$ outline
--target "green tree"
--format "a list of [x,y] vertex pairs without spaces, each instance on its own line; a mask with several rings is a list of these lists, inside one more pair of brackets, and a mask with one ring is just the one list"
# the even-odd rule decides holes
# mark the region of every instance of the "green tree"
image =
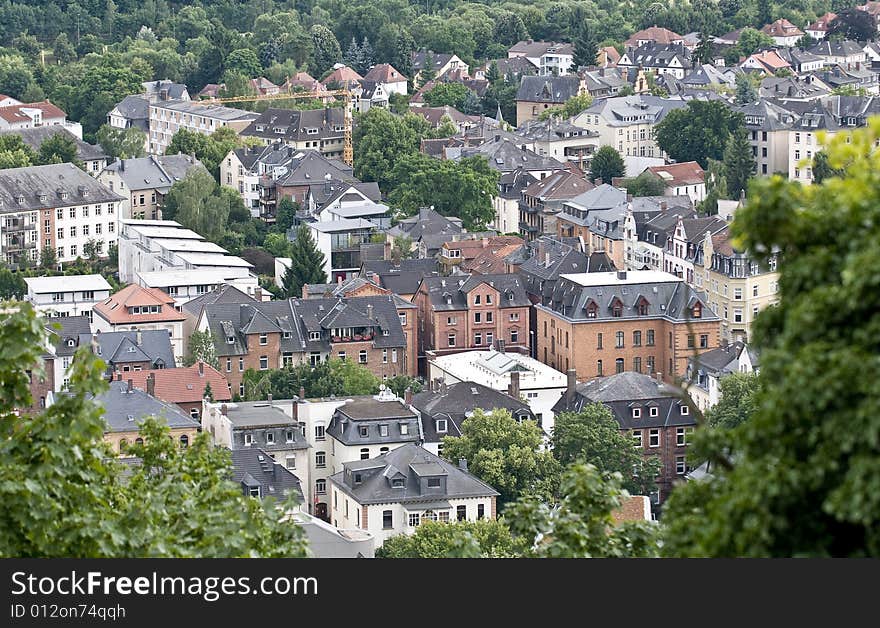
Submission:
[[40,255],[40,268],[44,270],[50,270],[52,271],[57,270],[58,264],[56,248],[47,245],[42,248]]
[[527,549],[524,540],[513,538],[508,527],[503,521],[493,520],[479,520],[448,523],[429,521],[421,524],[412,535],[400,535],[388,538],[376,552],[376,558],[513,558],[521,556]]
[[105,124],[100,127],[96,134],[97,141],[106,153],[113,159],[128,159],[144,157],[146,155],[145,148],[146,133],[135,127],[121,129]]
[[336,37],[330,29],[321,24],[317,24],[311,27],[310,32],[313,44],[313,57],[311,67],[316,76],[331,68],[336,63],[340,62],[342,58],[342,54],[340,45]]
[[542,430],[535,422],[527,420],[520,422],[513,418],[508,410],[496,409],[486,413],[477,408],[471,416],[463,421],[461,437],[444,437],[443,442],[443,457],[456,463],[461,459],[467,460],[469,472],[499,491],[498,505],[504,505],[526,495],[536,495],[548,501],[555,493],[559,472],[559,465],[551,453],[540,449],[543,438]]
[[182,225],[198,233],[211,241],[218,241],[226,231],[231,209],[231,197],[218,193],[218,185],[211,175],[203,168],[194,168],[182,179],[174,183],[165,198],[163,214],[166,218],[176,220]]
[[773,20],[772,15],[772,9],[770,0],[757,0],[757,18],[756,27],[759,28],[771,24]]
[[816,152],[813,159],[813,180],[814,184],[820,184],[825,180],[833,176],[841,176],[845,173],[841,170],[832,169],[829,165],[827,152],[824,149]]
[[470,90],[464,85],[460,83],[451,82],[449,83],[441,83],[425,93],[424,98],[428,105],[432,107],[451,106],[461,110],[462,105]]
[[687,107],[671,110],[662,121],[655,126],[655,138],[658,145],[672,159],[678,162],[697,161],[705,170],[709,159],[721,160],[730,134],[743,125],[742,113],[733,111],[722,101],[693,101],[688,101]]
[[573,97],[568,100],[561,106],[552,107],[542,111],[538,118],[540,120],[546,120],[552,117],[558,117],[564,119],[570,118],[589,108],[594,101],[590,95],[585,93]]
[[845,39],[856,41],[868,41],[873,39],[876,35],[876,28],[874,20],[870,14],[857,8],[850,6],[837,11],[837,16],[830,24],[828,36],[839,36]]
[[873,333],[880,295],[872,286],[880,266],[880,228],[874,219],[880,196],[880,154],[876,151],[880,122],[872,119],[867,128],[839,134],[827,146],[829,166],[845,169],[845,176],[827,179],[820,185],[803,186],[776,176],[754,180],[747,205],[738,211],[731,230],[737,243],[765,268],[770,255],[779,253],[779,305],[763,310],[752,328],[751,344],[762,354],[758,385],[750,418],[726,433],[724,439],[706,452],[713,471],[710,479],[677,486],[664,506],[664,553],[677,556],[824,556],[847,557],[880,555],[880,505],[875,488],[880,482],[876,435],[880,429],[880,397],[873,374],[880,365],[880,347]]
[[404,399],[406,389],[409,388],[414,395],[422,391],[422,385],[417,379],[404,375],[398,375],[385,380],[385,385],[400,398]]
[[714,46],[710,34],[706,32],[701,32],[698,44],[697,45],[692,54],[692,58],[695,63],[706,64],[712,63],[714,56]]
[[290,255],[291,244],[286,235],[282,233],[268,233],[263,243],[263,248],[274,257],[289,257]]
[[575,68],[586,66],[595,66],[597,62],[598,50],[597,42],[588,23],[584,21],[579,29],[573,41],[574,49],[573,64]]
[[623,488],[635,495],[648,495],[656,489],[655,478],[659,473],[660,465],[656,456],[645,458],[633,445],[631,438],[623,432],[610,410],[602,404],[593,404],[576,413],[567,412],[555,415],[552,439],[552,453],[564,468],[576,462],[585,462],[593,465],[607,478],[612,472],[621,474]]
[[391,259],[395,264],[400,264],[401,261],[412,258],[414,252],[412,248],[413,244],[412,239],[406,236],[398,236],[393,239],[390,253]]
[[255,51],[249,48],[243,48],[234,51],[227,56],[225,63],[225,70],[240,73],[249,78],[255,78],[261,75],[262,69],[262,65]]
[[751,73],[744,73],[737,74],[735,81],[736,87],[736,103],[740,105],[744,105],[756,102],[758,99],[758,84],[756,79]]
[[23,57],[17,54],[0,54],[0,86],[2,86],[2,92],[16,99],[22,100],[26,89],[34,82],[34,77],[30,67]]
[[302,297],[302,285],[326,283],[327,278],[324,268],[325,258],[323,253],[319,251],[309,228],[306,224],[301,224],[296,228],[295,237],[290,247],[291,263],[283,277],[283,292],[286,297]]
[[43,141],[40,146],[37,156],[37,161],[39,165],[58,163],[72,163],[80,167],[84,166],[77,156],[78,147],[73,137],[66,133],[58,132]]
[[53,55],[57,63],[66,64],[76,60],[77,54],[66,33],[61,32],[56,38],[53,45]]
[[191,366],[201,360],[219,370],[219,359],[216,354],[216,350],[213,335],[210,330],[200,331],[194,329],[189,338],[187,355],[184,362],[185,366]]
[[204,389],[202,397],[210,402],[214,402],[214,397],[212,389],[210,382],[207,382]]
[[193,155],[200,160],[215,179],[219,179],[219,165],[226,156],[233,150],[242,146],[242,140],[231,127],[222,127],[210,135],[206,135],[186,129],[181,129],[174,134],[165,154],[172,155],[180,153]]
[[727,198],[727,184],[725,174],[725,168],[722,162],[714,160],[709,160],[709,164],[705,173],[706,191],[706,198],[697,205],[697,209],[703,216],[716,215],[718,212],[718,199]]
[[740,56],[749,56],[760,50],[768,49],[774,47],[774,42],[772,38],[761,31],[751,28],[746,27],[741,31],[739,41],[736,47]]
[[4,300],[17,299],[23,298],[29,290],[20,273],[14,272],[4,265],[0,265],[0,299]]
[[621,186],[626,188],[627,192],[634,197],[663,196],[666,190],[666,186],[663,180],[651,173],[647,172],[643,172],[636,177],[625,179]]
[[430,50],[425,53],[422,67],[419,73],[418,87],[421,88],[436,77],[436,72],[434,68],[434,60],[432,52]]
[[283,197],[278,203],[276,213],[276,219],[275,228],[284,235],[293,224],[296,212],[300,209],[300,205],[288,197]]
[[359,116],[354,131],[354,175],[362,180],[377,182],[382,192],[389,193],[391,186],[391,173],[400,158],[418,153],[421,139],[428,136],[430,126],[424,118],[411,114],[396,116],[385,108],[373,107],[365,114]]
[[745,127],[739,127],[729,137],[723,154],[724,162],[724,173],[727,186],[728,198],[739,198],[742,192],[746,190],[750,179],[755,174],[756,162],[752,153],[752,149]]
[[518,14],[509,11],[505,11],[495,18],[495,41],[508,46],[512,45],[527,38],[528,32],[522,19]]
[[722,378],[719,383],[720,395],[719,402],[705,413],[705,421],[710,426],[716,428],[732,429],[745,422],[756,410],[755,401],[760,382],[758,376],[752,373],[733,373]]
[[353,360],[332,359],[328,361],[331,376],[343,382],[342,395],[370,395],[378,393],[381,380],[377,377],[366,367],[357,363]]
[[590,180],[595,183],[599,178],[604,183],[611,184],[613,178],[623,177],[625,174],[625,166],[622,158],[619,152],[610,145],[606,145],[599,148],[593,156],[590,165]]
[[575,463],[563,473],[560,486],[561,501],[552,509],[548,504],[534,498],[525,498],[509,507],[507,514],[514,535],[525,540],[531,546],[524,556],[547,558],[599,558],[654,557],[659,552],[656,529],[648,522],[629,522],[615,524],[612,512],[621,505],[622,498],[628,496],[621,486],[620,474],[605,477],[594,465]]
[[24,143],[20,135],[10,133],[0,135],[0,169],[25,167],[36,164],[37,159],[37,155],[28,145]]

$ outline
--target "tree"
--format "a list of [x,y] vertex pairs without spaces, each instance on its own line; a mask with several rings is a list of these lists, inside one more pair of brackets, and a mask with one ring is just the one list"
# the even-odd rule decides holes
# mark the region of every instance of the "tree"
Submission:
[[762,31],[747,27],[741,31],[739,41],[736,47],[740,56],[749,56],[760,50],[771,48],[774,46],[774,40]]
[[106,124],[100,127],[96,134],[97,141],[107,154],[114,159],[128,159],[144,157],[146,155],[145,146],[146,134],[135,126],[124,129],[116,128]]
[[385,385],[400,398],[404,399],[406,389],[409,388],[413,395],[422,391],[422,385],[417,379],[404,375],[398,375],[385,380]]
[[709,160],[709,164],[704,177],[706,184],[706,198],[697,205],[697,209],[700,214],[705,216],[716,215],[718,212],[718,199],[727,198],[727,185],[726,178],[724,174],[725,168],[722,162],[714,160]]
[[847,7],[837,12],[837,17],[830,23],[829,27],[828,36],[839,36],[845,39],[856,41],[868,41],[873,39],[876,35],[876,26],[874,22],[874,18],[868,12],[851,7]]
[[524,540],[513,538],[508,527],[503,521],[493,520],[479,520],[477,521],[461,521],[449,523],[430,521],[421,524],[412,535],[398,535],[385,540],[382,546],[376,552],[376,558],[514,558],[520,556],[527,549]]
[[70,42],[66,34],[62,32],[56,38],[53,45],[53,55],[57,63],[66,64],[76,60],[76,50]]
[[302,297],[302,285],[325,283],[327,279],[324,269],[325,257],[323,253],[319,251],[309,228],[306,224],[301,224],[296,228],[295,237],[290,248],[291,263],[284,275],[283,280],[284,295],[288,297]]
[[242,48],[232,52],[226,57],[225,64],[225,71],[239,72],[249,78],[253,78],[259,76],[262,70],[262,65],[255,51],[249,48]]
[[72,163],[82,168],[82,163],[77,156],[78,148],[74,138],[70,135],[59,131],[43,141],[40,146],[37,156],[37,161],[39,165],[43,165],[57,163]]
[[419,81],[418,88],[422,87],[435,78],[436,74],[434,67],[434,61],[432,51],[427,51],[425,54],[422,67],[419,73]]
[[758,9],[756,28],[761,28],[772,23],[772,8],[769,0],[757,0],[757,11]]
[[543,437],[541,429],[535,422],[527,420],[518,423],[507,410],[495,409],[488,413],[478,409],[462,423],[462,436],[443,438],[443,457],[456,463],[461,459],[466,460],[470,472],[499,491],[498,504],[504,505],[524,495],[536,495],[548,500],[555,492],[560,467],[550,452],[539,450]]
[[0,54],[0,86],[2,86],[3,93],[20,100],[24,100],[23,96],[25,91],[34,81],[34,77],[30,67],[22,56],[15,54]]
[[560,486],[561,501],[553,508],[532,497],[522,499],[508,508],[507,515],[514,536],[524,540],[530,545],[525,557],[570,558],[601,558],[652,557],[658,554],[657,533],[649,522],[628,522],[616,524],[611,514],[628,494],[622,489],[620,474],[615,474],[605,477],[594,465],[577,463],[566,469],[562,476]]
[[388,62],[403,75],[409,79],[410,83],[414,83],[414,78],[412,53],[415,49],[415,42],[408,30],[404,28],[400,28],[395,39],[392,55]]
[[57,255],[56,250],[53,246],[45,245],[40,252],[40,267],[44,270],[57,270],[58,266]]
[[567,119],[575,116],[590,107],[593,103],[593,99],[588,93],[584,93],[571,97],[561,106],[552,107],[542,111],[538,118],[540,120],[546,120],[552,117],[558,117],[563,119]]
[[291,244],[284,233],[268,233],[263,243],[263,247],[268,253],[274,257],[289,257],[290,253]]
[[574,47],[573,64],[575,68],[586,66],[595,66],[597,62],[598,50],[598,45],[590,27],[585,20],[581,25],[573,42]]
[[202,331],[194,330],[189,337],[188,346],[188,352],[184,362],[185,366],[191,366],[195,364],[200,360],[219,370],[219,359],[217,356],[212,332],[209,330]]
[[621,186],[626,188],[628,194],[630,194],[634,197],[659,196],[663,196],[666,191],[666,186],[663,180],[649,172],[644,172],[633,178],[625,179]]
[[205,386],[202,397],[206,400],[213,403],[214,401],[214,397],[210,381],[208,381]]
[[522,19],[518,14],[506,10],[495,19],[495,41],[508,46],[512,45],[527,38],[528,32]]
[[604,183],[611,184],[613,178],[623,177],[625,174],[625,168],[623,160],[618,151],[611,146],[607,145],[599,148],[593,156],[590,165],[591,173],[590,180],[595,183],[599,178]]
[[733,111],[722,101],[688,101],[687,107],[671,110],[662,121],[655,126],[655,139],[659,147],[672,159],[678,162],[697,161],[705,170],[709,159],[722,159],[728,136],[743,125],[742,113]]
[[355,38],[353,36],[343,58],[343,62],[349,67],[355,68],[358,63],[360,55],[360,48]]
[[469,93],[473,93],[466,86],[460,83],[450,82],[452,83],[440,83],[424,94],[425,100],[429,106],[434,107],[451,106],[461,110],[464,101]]
[[393,239],[390,255],[393,263],[398,264],[403,260],[410,259],[413,255],[413,243],[412,239],[406,236],[398,236]]
[[357,51],[357,56],[355,62],[355,69],[362,75],[367,73],[374,63],[373,57],[374,53],[373,49],[368,39],[365,35]]
[[756,79],[749,73],[744,73],[737,74],[735,81],[736,87],[736,104],[743,105],[754,103],[758,100],[758,85]]
[[758,376],[753,373],[732,373],[722,378],[719,383],[720,395],[720,402],[705,412],[705,421],[710,427],[728,429],[732,429],[745,422],[755,411],[755,400],[760,382]]
[[174,183],[166,196],[163,212],[166,218],[175,220],[209,240],[217,242],[225,232],[230,215],[231,204],[229,196],[218,193],[218,185],[211,175],[203,168],[194,168],[182,179]]
[[169,436],[169,429],[151,416],[139,425],[143,444],[132,445],[128,452],[144,461],[142,465],[127,468],[128,478],[121,480],[123,468],[102,438],[106,427],[101,406],[93,399],[108,388],[103,378],[105,364],[86,347],[79,348],[71,364],[69,393],[57,396],[53,405],[35,414],[15,410],[33,406],[29,387],[29,371],[41,361],[46,331],[29,304],[6,303],[0,328],[0,429],[6,436],[0,443],[0,498],[6,507],[0,510],[0,557],[130,558],[135,557],[305,557],[307,549],[301,528],[283,517],[295,505],[289,501],[280,508],[246,496],[232,480],[229,451],[211,446],[209,434],[201,433],[188,448],[182,449]]
[[827,179],[820,185],[802,186],[778,176],[755,179],[747,205],[737,212],[731,234],[755,262],[766,268],[771,254],[779,257],[779,304],[762,311],[752,328],[751,344],[762,356],[752,414],[706,453],[713,469],[711,478],[678,486],[664,505],[664,553],[676,556],[809,556],[860,557],[880,555],[880,507],[875,488],[880,482],[875,435],[880,429],[880,396],[872,373],[880,366],[874,330],[880,295],[872,286],[880,266],[880,225],[873,219],[880,194],[880,154],[876,149],[880,128],[875,120],[866,128],[839,134],[827,146],[829,166],[845,170],[845,176]]
[[740,127],[729,136],[723,156],[724,160],[724,173],[727,185],[728,197],[736,199],[747,189],[749,179],[755,174],[756,164],[745,127]]
[[828,178],[835,176],[843,176],[844,172],[841,170],[832,169],[829,165],[827,152],[824,149],[816,152],[813,159],[813,184],[820,184]]
[[164,154],[171,155],[180,153],[193,155],[200,160],[215,179],[219,179],[219,164],[231,151],[242,146],[242,140],[231,127],[221,127],[210,135],[206,135],[186,129],[177,130]]
[[293,201],[288,197],[283,197],[278,203],[276,213],[276,220],[275,227],[281,234],[286,234],[287,230],[293,225],[295,214],[300,208],[299,204]]
[[714,46],[712,41],[712,37],[705,31],[700,33],[699,41],[692,55],[694,62],[702,64],[708,64],[712,63],[714,56]]
[[27,294],[28,290],[27,286],[20,273],[14,272],[4,265],[0,265],[0,300],[21,299]]
[[360,116],[354,130],[354,175],[362,180],[375,181],[384,193],[390,192],[392,185],[392,170],[399,159],[418,153],[421,139],[429,133],[430,126],[424,118],[411,113],[403,116],[396,116],[385,108],[373,107],[367,113]]
[[311,27],[310,32],[313,44],[313,58],[311,67],[314,72],[319,75],[330,68],[335,64],[342,60],[342,53],[340,45],[336,37],[330,29],[321,24],[317,24]]
[[24,143],[20,135],[12,134],[4,134],[0,136],[0,169],[24,167],[34,165],[37,160],[37,155],[28,145]]
[[328,361],[331,375],[343,383],[342,395],[372,395],[378,393],[381,382],[368,368],[351,360],[332,359]]
[[656,457],[645,458],[633,445],[630,437],[620,429],[618,422],[607,407],[597,403],[586,407],[578,413],[569,412],[558,414],[554,419],[552,442],[553,455],[562,466],[566,467],[576,462],[584,462],[594,465],[606,478],[612,473],[619,473],[622,478],[622,487],[634,495],[648,495],[656,489],[655,478],[661,469]]

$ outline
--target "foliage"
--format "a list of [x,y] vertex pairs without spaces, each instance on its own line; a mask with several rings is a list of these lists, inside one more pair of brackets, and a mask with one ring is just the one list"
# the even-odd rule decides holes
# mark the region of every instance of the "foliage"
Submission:
[[82,163],[77,156],[77,145],[74,139],[69,135],[59,131],[43,141],[40,145],[37,156],[37,160],[39,165],[58,163],[72,163],[82,168]]
[[827,179],[834,176],[842,176],[845,172],[840,169],[834,169],[830,167],[828,159],[828,153],[824,150],[820,150],[813,156],[813,183],[820,184]]
[[736,47],[740,56],[748,57],[758,51],[768,49],[774,47],[774,40],[768,35],[759,30],[746,27],[741,32],[739,41]]
[[291,198],[285,197],[279,200],[276,210],[276,216],[275,229],[284,235],[293,224],[296,213],[300,208],[299,203],[294,202]]
[[428,105],[432,107],[451,106],[459,110],[462,110],[464,102],[471,90],[461,83],[453,82],[447,83],[440,83],[424,94],[424,98]]
[[216,354],[213,335],[210,330],[200,331],[195,329],[189,337],[188,346],[188,352],[184,362],[184,366],[191,366],[201,360],[219,370],[219,360]]
[[480,520],[476,521],[460,521],[448,523],[429,521],[420,525],[413,535],[400,535],[388,538],[376,552],[376,558],[514,558],[522,555],[526,548],[525,541],[513,538],[508,527],[503,521],[493,520]]
[[540,120],[546,120],[552,117],[559,117],[563,119],[567,119],[577,115],[591,106],[593,102],[592,98],[589,94],[585,93],[573,97],[566,101],[563,106],[552,107],[542,111],[538,118]]
[[370,372],[368,368],[350,360],[342,360],[334,358],[319,363],[313,367],[305,363],[282,368],[258,371],[253,369],[246,370],[243,376],[245,400],[263,400],[270,394],[276,399],[289,399],[299,395],[302,387],[307,398],[316,398],[336,396],[376,394],[379,390],[380,380]]
[[0,300],[21,299],[27,294],[28,290],[27,285],[24,281],[21,274],[10,270],[7,266],[0,264]]
[[23,167],[35,165],[38,159],[36,154],[28,145],[24,143],[20,135],[10,133],[0,135],[0,169]]
[[615,474],[605,477],[594,465],[577,463],[567,468],[562,475],[560,486],[561,501],[553,509],[547,504],[530,497],[511,505],[506,513],[513,534],[531,544],[525,557],[568,558],[590,558],[654,557],[658,554],[657,532],[649,522],[628,522],[616,524],[611,512],[621,505],[621,500],[628,495],[621,487],[620,474]]
[[705,413],[705,420],[710,427],[732,429],[745,422],[755,411],[755,400],[760,382],[758,376],[752,373],[732,373],[722,378],[719,383],[720,393],[719,402]]
[[552,439],[552,450],[554,456],[564,468],[576,462],[584,462],[594,465],[606,478],[612,473],[619,473],[623,479],[622,487],[634,495],[648,495],[656,489],[655,478],[659,474],[660,466],[656,456],[647,458],[634,446],[630,437],[620,429],[618,422],[607,407],[598,403],[585,407],[580,413],[567,412],[556,415]]
[[595,66],[597,62],[598,50],[598,45],[589,24],[585,21],[581,25],[572,43],[574,44],[573,66],[576,68],[584,66]]
[[877,31],[874,19],[868,12],[852,7],[848,7],[836,12],[837,16],[829,25],[829,29],[827,34],[829,37],[837,35],[849,40],[860,41],[868,41],[875,38]]
[[331,30],[322,24],[317,24],[311,27],[310,32],[312,39],[314,52],[311,66],[313,71],[317,74],[322,73],[337,63],[341,61],[342,55],[340,44]]
[[724,162],[724,174],[726,182],[728,198],[739,198],[742,192],[746,190],[750,179],[754,175],[756,168],[756,162],[752,152],[752,147],[749,141],[746,129],[740,126],[729,137],[723,154]]
[[96,140],[103,150],[113,159],[127,159],[145,157],[145,147],[146,133],[135,127],[120,129],[104,123],[96,133]]
[[461,459],[467,460],[469,472],[499,491],[498,503],[500,507],[525,495],[535,495],[548,501],[555,493],[559,472],[559,465],[551,453],[540,449],[543,438],[542,430],[535,422],[527,420],[520,422],[513,418],[507,410],[497,408],[488,413],[477,408],[471,416],[463,421],[461,437],[444,436],[442,456],[456,463]]
[[634,197],[659,196],[663,196],[666,190],[666,186],[663,180],[649,172],[643,172],[636,177],[625,179],[621,185],[630,194]]
[[613,146],[607,145],[599,148],[593,156],[590,163],[590,180],[595,183],[597,179],[601,179],[603,183],[611,184],[612,179],[625,176],[625,166],[622,158],[619,152]]
[[384,384],[402,400],[405,396],[405,392],[408,387],[411,390],[412,394],[416,394],[422,391],[422,385],[417,379],[404,375],[398,375],[385,380]]
[[180,129],[174,135],[164,154],[168,155],[183,154],[194,155],[207,169],[215,179],[219,180],[219,166],[223,159],[233,150],[242,146],[242,141],[232,128],[222,127],[210,135],[206,135],[186,129]]
[[735,99],[737,104],[744,105],[758,101],[758,79],[752,73],[744,73],[737,74],[735,81],[736,86]]
[[242,203],[241,198],[234,192],[224,194],[211,175],[203,168],[192,168],[184,178],[174,183],[165,198],[163,214],[166,219],[172,219],[212,241],[218,241],[225,232],[234,203]]
[[701,32],[698,43],[692,54],[693,63],[707,64],[712,63],[714,56],[714,46],[712,42],[712,39],[707,32]]
[[705,170],[709,159],[721,160],[729,135],[744,124],[741,112],[732,111],[723,101],[692,101],[687,102],[687,107],[670,111],[662,121],[655,126],[655,138],[658,145],[670,158],[678,162],[697,161]]
[[301,224],[297,227],[295,238],[289,248],[291,263],[283,277],[283,292],[286,297],[302,297],[302,285],[326,283],[327,277],[324,270],[325,258],[324,254],[319,251],[309,228],[306,224]]
[[403,116],[396,116],[385,108],[373,107],[365,114],[359,116],[354,131],[354,175],[363,181],[376,181],[383,192],[388,193],[391,188],[391,172],[399,159],[418,153],[420,140],[429,134],[429,124],[423,117],[409,113]]
[[412,258],[415,252],[413,250],[413,243],[412,239],[406,236],[398,236],[393,239],[390,254],[390,258],[395,264],[399,264],[401,261]]
[[752,415],[707,451],[713,470],[712,478],[677,487],[664,506],[664,552],[676,556],[877,556],[880,552],[880,504],[875,488],[880,482],[876,435],[880,430],[880,396],[875,378],[865,375],[878,369],[877,316],[880,295],[873,286],[880,264],[880,229],[873,218],[880,198],[880,155],[876,150],[880,121],[871,119],[867,128],[838,134],[827,148],[830,167],[845,169],[845,176],[827,179],[820,185],[802,186],[778,176],[755,179],[747,205],[738,211],[732,228],[736,244],[764,266],[772,253],[779,252],[780,304],[762,311],[753,327],[751,342],[762,356]]
[[286,235],[282,233],[268,233],[263,243],[263,247],[268,253],[274,257],[290,257],[291,244]]

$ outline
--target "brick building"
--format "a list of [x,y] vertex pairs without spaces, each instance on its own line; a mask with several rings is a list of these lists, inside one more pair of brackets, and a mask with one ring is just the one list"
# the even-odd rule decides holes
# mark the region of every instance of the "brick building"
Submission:
[[659,375],[670,383],[686,373],[688,357],[719,346],[720,320],[709,307],[705,296],[675,276],[657,271],[619,271],[607,273],[585,273],[561,276],[554,287],[548,303],[535,305],[537,312],[536,346],[538,359],[559,370],[575,369],[580,380],[629,371]]

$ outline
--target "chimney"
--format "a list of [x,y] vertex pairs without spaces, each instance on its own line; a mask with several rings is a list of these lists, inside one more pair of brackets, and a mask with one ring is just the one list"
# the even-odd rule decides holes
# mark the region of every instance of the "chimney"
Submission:
[[515,399],[519,399],[520,391],[520,371],[512,371],[510,374],[510,382],[508,388],[508,394]]
[[133,379],[128,379],[127,382],[127,393],[132,393],[133,389]]
[[262,287],[258,286],[254,288],[254,296],[256,301],[258,302],[262,302]]
[[629,193],[627,193],[626,198],[626,202],[631,203],[633,200],[633,195]]
[[146,380],[146,390],[147,394],[151,396],[155,396],[155,377],[154,373],[150,373]]
[[143,345],[142,344],[142,334],[141,330],[137,330],[136,333],[136,344],[139,346]]
[[440,393],[442,394],[446,394],[447,392],[447,384],[445,380],[442,380],[440,384]]
[[464,458],[459,458],[458,465],[460,469],[466,472],[468,469],[468,464],[466,459]]
[[125,159],[120,159],[120,163],[119,170],[121,172],[123,172],[125,168]]
[[545,252],[545,258],[544,263],[545,267],[549,267],[550,265],[550,252],[548,251],[549,252]]
[[566,404],[570,407],[574,399],[574,396],[576,392],[576,387],[577,383],[576,378],[576,369],[569,369],[567,372],[567,386],[565,394],[566,398]]
[[412,403],[413,395],[412,388],[408,386],[405,390],[404,393],[404,400],[407,405],[411,405]]
[[617,279],[620,280],[626,280],[627,278],[627,272],[625,271],[618,271],[617,274]]
[[267,400],[269,405],[271,406],[272,404],[272,395],[270,392],[267,396]]
[[367,304],[366,309],[366,315],[368,319],[373,320],[373,305],[371,304]]
[[198,363],[198,370],[199,376],[200,378],[204,377],[204,364],[203,360],[199,360]]

